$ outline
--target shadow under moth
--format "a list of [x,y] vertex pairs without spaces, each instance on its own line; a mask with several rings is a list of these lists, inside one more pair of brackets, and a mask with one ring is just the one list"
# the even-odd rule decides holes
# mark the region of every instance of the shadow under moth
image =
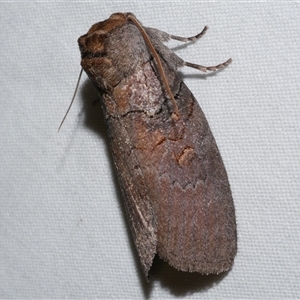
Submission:
[[127,213],[135,245],[146,277],[156,254],[178,270],[208,274],[217,274],[231,269],[237,250],[237,237],[234,205],[226,171],[214,138],[204,115],[195,98],[177,73],[179,67],[186,66],[198,69],[204,72],[218,70],[228,65],[231,60],[214,67],[206,67],[186,62],[179,57],[163,43],[171,39],[187,42],[196,40],[204,34],[207,27],[198,35],[188,38],[174,36],[153,28],[144,27],[132,13],[114,13],[107,20],[94,24],[87,33],[78,39],[82,59],[81,65],[101,95],[101,104],[106,121],[111,150]]

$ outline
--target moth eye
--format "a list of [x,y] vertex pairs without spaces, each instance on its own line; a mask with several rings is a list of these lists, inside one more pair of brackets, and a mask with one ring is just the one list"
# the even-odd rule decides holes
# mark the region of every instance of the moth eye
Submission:
[[93,34],[86,37],[84,42],[85,46],[89,52],[93,52],[95,54],[100,54],[104,52],[103,36],[102,38],[101,35],[95,34]]

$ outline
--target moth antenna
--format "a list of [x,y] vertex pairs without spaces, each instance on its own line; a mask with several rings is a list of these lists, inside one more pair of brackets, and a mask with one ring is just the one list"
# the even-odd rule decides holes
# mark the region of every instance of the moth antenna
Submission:
[[60,125],[58,129],[58,133],[59,132],[69,112],[74,101],[75,97],[77,93],[78,88],[80,80],[82,75],[83,70],[82,67],[78,78],[78,79],[74,93],[73,97],[72,98],[71,102],[67,110],[67,111],[64,116],[62,121],[61,121]]
[[157,63],[157,66],[159,71],[165,87],[167,91],[167,92],[171,98],[172,101],[175,108],[175,109],[174,113],[178,116],[179,116],[177,103],[176,102],[175,100],[172,92],[167,81],[165,73],[162,66],[161,61],[147,34],[143,28],[136,19],[131,15],[130,15],[126,17],[133,22],[137,27],[140,31],[145,41],[153,55]]

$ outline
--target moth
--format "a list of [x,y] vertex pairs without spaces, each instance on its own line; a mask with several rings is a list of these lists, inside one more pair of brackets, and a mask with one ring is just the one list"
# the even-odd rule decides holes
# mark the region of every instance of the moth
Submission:
[[237,237],[234,205],[226,171],[214,138],[204,115],[194,96],[182,80],[177,71],[179,67],[187,66],[204,71],[215,71],[228,65],[231,60],[214,67],[206,67],[186,62],[179,57],[163,43],[171,39],[187,42],[200,38],[206,31],[207,27],[198,35],[188,38],[178,37],[153,28],[144,27],[132,13],[114,13],[107,20],[94,24],[87,33],[78,39],[81,56],[81,66],[100,93],[102,107],[106,121],[111,150],[133,237],[143,270],[147,278],[153,259],[156,254],[178,270],[208,274],[216,274],[229,270],[232,266],[237,250]]

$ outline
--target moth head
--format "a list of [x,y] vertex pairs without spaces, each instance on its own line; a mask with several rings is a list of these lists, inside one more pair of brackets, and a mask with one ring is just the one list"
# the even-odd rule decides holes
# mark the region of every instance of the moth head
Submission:
[[131,18],[135,18],[132,13],[114,13],[106,20],[95,24],[89,29],[87,33],[79,38],[78,42],[81,53],[81,65],[84,70],[92,80],[92,81],[105,90],[111,89],[115,86],[128,75],[132,73],[138,61],[143,59],[143,56],[147,55],[147,49],[141,48],[144,42],[143,38],[135,24],[131,23]]
[[104,42],[107,37],[111,32],[117,28],[122,26],[128,22],[128,16],[135,16],[131,13],[115,13],[110,16],[110,18],[104,21],[99,22],[93,25],[85,35],[81,36],[78,40],[79,45],[82,56],[86,56],[90,55],[91,56],[96,57],[104,53]]

